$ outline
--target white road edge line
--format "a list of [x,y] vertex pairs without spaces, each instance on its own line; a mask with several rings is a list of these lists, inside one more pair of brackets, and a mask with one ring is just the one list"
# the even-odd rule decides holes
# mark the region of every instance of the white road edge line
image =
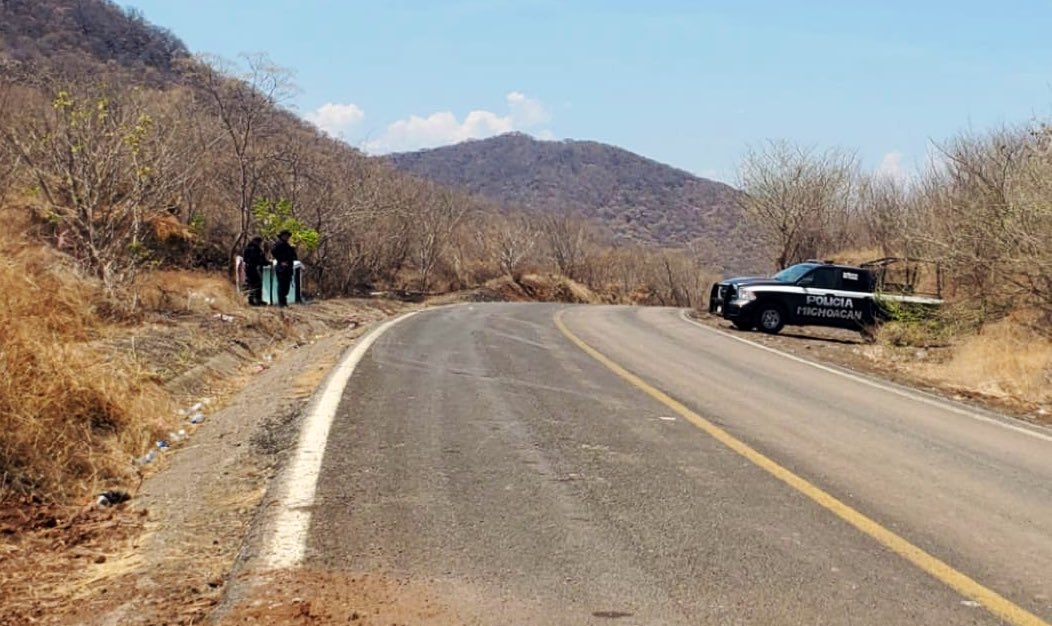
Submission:
[[418,313],[412,311],[384,323],[358,340],[354,347],[329,374],[320,393],[312,401],[307,413],[294,454],[283,476],[277,513],[262,555],[263,564],[268,570],[296,567],[304,558],[314,496],[330,429],[345,388],[357,365],[374,342],[392,326]]
[[722,330],[708,326],[690,318],[685,311],[681,311],[681,319],[706,330],[797,362],[888,392],[962,415],[972,419],[1002,427],[1045,441],[1052,442],[1052,435],[983,415],[954,405],[942,400],[925,395],[920,392],[906,390],[898,388],[827,366],[735,336]]

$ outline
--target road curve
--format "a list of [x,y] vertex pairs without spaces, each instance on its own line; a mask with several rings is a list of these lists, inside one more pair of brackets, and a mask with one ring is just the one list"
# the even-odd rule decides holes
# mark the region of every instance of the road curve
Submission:
[[380,336],[353,373],[331,428],[315,494],[306,549],[306,566],[352,573],[381,573],[424,581],[471,623],[490,624],[945,624],[1011,624],[883,545],[708,434],[580,349],[554,324],[557,311],[569,332],[675,401],[784,468],[1018,609],[1014,623],[1042,624],[1052,619],[1052,443],[1047,432],[1013,430],[939,403],[892,393],[779,356],[693,324],[671,309],[511,304],[480,304],[434,309],[405,320]]

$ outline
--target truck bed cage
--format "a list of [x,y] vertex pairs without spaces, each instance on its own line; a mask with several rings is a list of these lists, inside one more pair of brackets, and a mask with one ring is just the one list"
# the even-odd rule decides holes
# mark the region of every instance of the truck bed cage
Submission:
[[874,276],[876,291],[914,295],[922,295],[933,296],[941,299],[942,285],[941,265],[936,261],[906,257],[884,257],[861,263],[859,267],[869,270]]

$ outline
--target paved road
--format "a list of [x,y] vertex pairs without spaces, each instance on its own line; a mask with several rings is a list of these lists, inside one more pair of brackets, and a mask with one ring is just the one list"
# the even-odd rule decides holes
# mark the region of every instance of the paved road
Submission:
[[[433,309],[399,323],[378,339],[350,379],[326,447],[307,545],[307,566],[354,573],[381,572],[425,582],[482,624],[957,624],[1041,623],[1052,619],[1052,436],[1045,430],[1032,435],[798,363],[695,325],[671,309],[490,304]],[[949,569],[931,575],[702,430],[689,418],[630,383],[571,342],[552,319],[558,310],[571,333],[704,419]],[[1005,621],[945,583],[959,574],[999,596],[1016,617]]]

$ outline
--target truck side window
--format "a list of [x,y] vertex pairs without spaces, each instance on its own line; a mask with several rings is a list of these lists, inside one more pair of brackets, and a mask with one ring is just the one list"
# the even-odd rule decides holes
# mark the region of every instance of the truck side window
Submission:
[[839,287],[837,278],[837,272],[835,268],[829,267],[818,267],[812,271],[810,275],[811,281],[807,286],[812,288],[821,289],[836,289]]

